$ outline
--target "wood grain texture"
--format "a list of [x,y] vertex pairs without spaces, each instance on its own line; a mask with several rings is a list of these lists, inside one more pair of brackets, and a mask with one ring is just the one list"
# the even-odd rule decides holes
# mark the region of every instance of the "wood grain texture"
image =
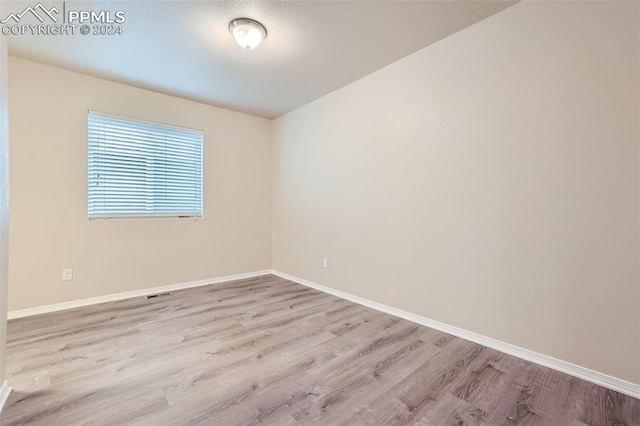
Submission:
[[154,299],[137,298],[9,321],[7,364],[10,384],[14,389],[0,417],[1,425],[248,425],[259,424],[291,425],[640,425],[640,401],[447,334],[403,320],[273,276],[268,276],[185,290]]

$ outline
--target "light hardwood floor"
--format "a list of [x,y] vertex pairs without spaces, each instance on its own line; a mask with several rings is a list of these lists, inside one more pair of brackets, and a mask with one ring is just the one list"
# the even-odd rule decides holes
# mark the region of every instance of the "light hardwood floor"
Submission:
[[1,416],[1,425],[33,424],[48,425],[196,425],[302,424],[307,425],[640,425],[640,401],[452,336],[271,276],[256,278],[180,291],[168,296],[153,299],[137,298],[9,321],[8,340],[8,376],[13,390]]

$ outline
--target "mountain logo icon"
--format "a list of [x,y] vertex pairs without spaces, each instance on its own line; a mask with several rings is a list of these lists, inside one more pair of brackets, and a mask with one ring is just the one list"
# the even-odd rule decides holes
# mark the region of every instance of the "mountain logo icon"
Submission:
[[5,24],[12,20],[16,23],[20,22],[22,18],[29,14],[30,14],[40,21],[41,23],[45,22],[45,17],[47,17],[55,23],[59,22],[54,15],[59,13],[58,9],[55,7],[48,9],[39,2],[34,6],[28,6],[25,10],[20,13],[12,13],[7,16],[4,20],[0,21],[0,23]]

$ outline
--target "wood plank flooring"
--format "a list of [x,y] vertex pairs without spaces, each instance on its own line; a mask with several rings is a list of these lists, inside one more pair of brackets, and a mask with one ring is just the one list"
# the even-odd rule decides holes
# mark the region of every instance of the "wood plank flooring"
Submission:
[[0,417],[1,425],[254,425],[516,425],[640,425],[640,401],[496,351],[275,277],[268,276],[185,290],[153,299],[137,298],[9,321],[7,362],[9,380],[13,390]]

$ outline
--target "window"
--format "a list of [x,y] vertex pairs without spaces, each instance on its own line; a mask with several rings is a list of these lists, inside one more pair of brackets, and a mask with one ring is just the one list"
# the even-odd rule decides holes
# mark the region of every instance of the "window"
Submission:
[[173,217],[202,217],[202,173],[203,132],[170,126],[124,119],[89,111],[88,117],[88,218]]

